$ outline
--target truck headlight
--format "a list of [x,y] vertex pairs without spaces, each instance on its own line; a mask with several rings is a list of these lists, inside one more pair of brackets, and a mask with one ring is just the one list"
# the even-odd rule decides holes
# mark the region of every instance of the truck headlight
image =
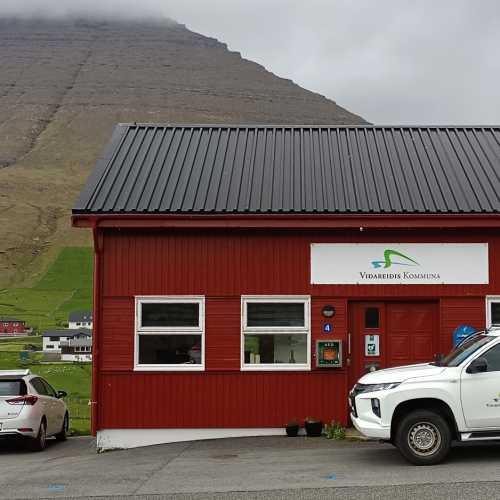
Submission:
[[388,390],[393,389],[397,387],[402,383],[400,382],[396,382],[398,383],[392,383],[370,384],[365,384],[361,386],[362,388],[358,393],[374,392],[384,390]]

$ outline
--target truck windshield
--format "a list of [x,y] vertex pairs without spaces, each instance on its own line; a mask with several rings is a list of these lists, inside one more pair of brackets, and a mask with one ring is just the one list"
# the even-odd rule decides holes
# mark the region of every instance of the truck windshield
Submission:
[[470,339],[465,341],[452,351],[439,362],[439,366],[455,367],[460,365],[465,360],[479,349],[494,339],[494,337],[483,335],[475,335]]

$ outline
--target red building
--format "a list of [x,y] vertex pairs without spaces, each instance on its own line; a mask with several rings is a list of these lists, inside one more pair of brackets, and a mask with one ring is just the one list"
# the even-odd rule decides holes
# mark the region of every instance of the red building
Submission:
[[0,335],[19,334],[24,334],[26,329],[25,321],[16,318],[10,317],[0,317]]
[[347,392],[361,374],[370,369],[430,361],[436,353],[449,351],[456,328],[463,325],[478,329],[500,322],[500,128],[382,127],[161,126],[119,125],[73,210],[73,225],[93,229],[95,247],[94,346],[92,426],[100,447],[125,446],[218,436],[270,434],[280,432],[287,420],[309,416],[348,423]]

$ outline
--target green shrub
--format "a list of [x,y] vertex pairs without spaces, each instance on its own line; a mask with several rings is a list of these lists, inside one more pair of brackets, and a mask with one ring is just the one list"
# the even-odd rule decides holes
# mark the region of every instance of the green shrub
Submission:
[[325,425],[324,434],[327,439],[340,440],[345,439],[345,428],[339,423],[333,420],[330,424]]

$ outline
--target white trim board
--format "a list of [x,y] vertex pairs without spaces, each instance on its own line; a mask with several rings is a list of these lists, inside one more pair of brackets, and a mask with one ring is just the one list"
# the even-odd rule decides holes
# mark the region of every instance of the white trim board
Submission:
[[284,428],[185,428],[183,429],[107,429],[97,431],[97,447],[98,451],[132,448],[170,443],[211,439],[245,437],[285,435]]

